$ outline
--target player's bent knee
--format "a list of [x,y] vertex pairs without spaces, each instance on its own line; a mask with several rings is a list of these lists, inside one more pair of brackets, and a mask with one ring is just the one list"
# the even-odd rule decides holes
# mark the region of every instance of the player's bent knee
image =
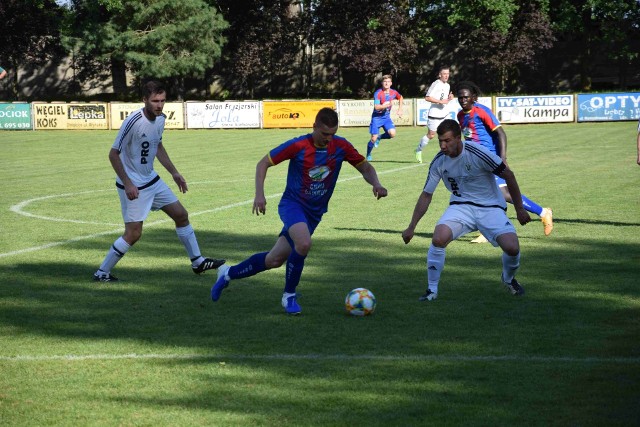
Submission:
[[307,256],[310,251],[311,247],[311,241],[307,241],[309,242],[296,243],[295,246],[295,251],[299,254],[303,256]]
[[286,260],[286,258],[282,257],[267,257],[265,260],[265,265],[266,269],[270,269],[277,268],[283,265]]

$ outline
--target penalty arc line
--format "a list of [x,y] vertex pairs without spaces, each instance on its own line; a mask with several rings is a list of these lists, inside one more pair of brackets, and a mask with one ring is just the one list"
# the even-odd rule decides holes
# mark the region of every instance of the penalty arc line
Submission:
[[[53,242],[38,246],[30,247],[4,253],[0,253],[0,258],[4,258],[47,249],[68,244],[112,234],[121,233],[123,228],[120,228],[102,232],[72,238],[62,241]],[[41,197],[22,202],[11,207],[12,211],[19,214],[36,218],[55,221],[61,221],[63,220],[47,217],[42,217],[22,211],[22,208],[32,201],[50,199],[62,195],[55,195]],[[254,199],[251,199],[207,210],[191,213],[190,217],[219,212],[233,208],[252,204]],[[402,171],[418,167],[423,167],[423,164],[420,164],[383,171],[377,172],[378,176]],[[171,221],[171,218],[154,221],[144,225],[147,227],[163,224]],[[358,174],[357,176],[350,177],[338,180],[338,182],[345,182],[363,178]],[[280,197],[283,193],[279,193],[266,196],[266,199],[271,199],[276,197]],[[62,196],[80,194],[84,194],[89,192],[82,192],[78,193],[69,193]],[[67,222],[82,222],[80,221],[64,220]],[[115,225],[102,223],[101,225]],[[109,191],[107,190],[94,190],[97,191]]]

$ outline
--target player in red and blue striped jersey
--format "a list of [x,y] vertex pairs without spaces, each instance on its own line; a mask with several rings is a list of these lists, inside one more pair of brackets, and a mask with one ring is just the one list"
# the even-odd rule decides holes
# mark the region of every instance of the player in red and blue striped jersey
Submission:
[[[378,139],[387,139],[394,138],[396,134],[395,126],[391,118],[392,103],[397,98],[399,102],[399,109],[398,116],[402,116],[403,102],[403,97],[397,90],[391,89],[392,79],[390,75],[384,75],[382,78],[382,87],[374,92],[374,108],[370,125],[370,132],[371,136],[367,146],[367,160],[372,161],[371,151],[380,144]],[[379,136],[379,130],[382,126],[384,133]]]
[[[479,95],[479,88],[472,82],[461,82],[457,88],[457,97],[462,108],[457,115],[465,141],[471,141],[482,145],[500,157],[506,165],[507,137],[498,119],[488,107],[476,102]],[[539,216],[543,224],[545,235],[550,235],[553,229],[553,214],[551,208],[544,208],[522,194],[523,203],[526,210]],[[512,203],[511,196],[504,180],[496,175],[495,180],[507,202]],[[481,236],[473,242],[486,242],[486,240]]]
[[278,212],[284,225],[274,246],[269,252],[256,253],[240,263],[230,267],[226,265],[219,269],[218,278],[211,291],[211,299],[216,302],[231,280],[249,277],[266,270],[279,267],[286,262],[285,286],[281,302],[287,314],[299,314],[301,309],[297,301],[296,289],[299,283],[305,260],[311,248],[311,238],[323,215],[328,209],[328,204],[335,187],[343,162],[346,161],[357,169],[368,183],[372,185],[374,196],[379,199],[387,195],[387,190],[380,184],[374,167],[345,139],[335,135],[338,128],[338,115],[332,108],[323,108],[317,114],[312,133],[292,139],[271,150],[256,166],[256,190],[252,212],[258,215],[266,213],[266,199],[264,193],[264,183],[268,168],[289,160],[287,183],[278,207]]

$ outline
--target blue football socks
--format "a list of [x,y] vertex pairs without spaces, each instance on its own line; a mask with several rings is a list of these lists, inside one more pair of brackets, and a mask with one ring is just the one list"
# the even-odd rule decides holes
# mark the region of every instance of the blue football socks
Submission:
[[296,293],[296,288],[299,283],[300,279],[304,266],[306,256],[303,256],[299,254],[293,249],[287,260],[286,267],[285,287],[284,290],[285,293]]
[[245,260],[236,265],[230,267],[228,273],[227,273],[230,279],[238,279],[252,276],[266,270],[265,260],[268,252],[263,252],[261,253],[257,253]]
[[524,208],[529,212],[533,213],[539,216],[541,215],[543,208],[531,200],[526,197],[526,196],[522,195],[522,199]]

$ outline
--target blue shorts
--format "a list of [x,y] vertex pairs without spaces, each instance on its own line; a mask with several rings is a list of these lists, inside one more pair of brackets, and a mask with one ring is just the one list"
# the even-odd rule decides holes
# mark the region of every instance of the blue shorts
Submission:
[[321,216],[317,217],[306,212],[301,204],[288,200],[280,200],[278,207],[278,213],[284,225],[282,230],[279,235],[285,237],[293,248],[293,243],[288,233],[288,229],[295,224],[302,222],[306,224],[309,230],[310,235],[312,236],[321,219]]
[[387,132],[391,129],[395,129],[395,126],[390,116],[388,115],[386,116],[372,117],[370,128],[370,135],[379,134],[379,128],[382,127],[384,128],[385,132]]
[[506,181],[502,178],[498,176],[494,176],[496,184],[499,186],[497,187],[503,187],[507,186]]

